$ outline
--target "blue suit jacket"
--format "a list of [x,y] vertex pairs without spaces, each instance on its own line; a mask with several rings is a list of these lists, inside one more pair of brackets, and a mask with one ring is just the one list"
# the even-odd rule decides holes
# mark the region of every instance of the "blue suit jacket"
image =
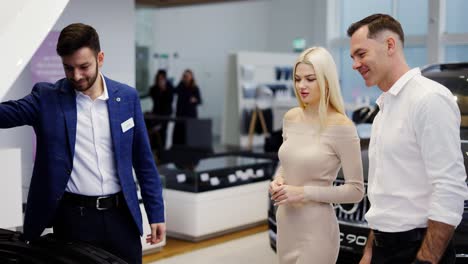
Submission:
[[[7,128],[25,125],[29,125],[34,128],[37,140],[36,158],[28,196],[24,222],[24,235],[26,240],[32,240],[40,236],[45,228],[52,225],[56,209],[68,183],[73,166],[77,122],[76,95],[74,89],[65,78],[53,84],[49,83],[37,83],[30,94],[17,101],[8,101],[0,104],[0,128]],[[161,184],[150,147],[137,91],[133,88],[121,83],[105,78],[109,96],[107,103],[117,172],[125,199],[137,226],[142,234],[142,220],[137,193],[137,188],[133,178],[132,165],[136,173],[149,222],[154,223],[164,222],[164,211]],[[134,127],[122,133],[121,123],[133,117]]]

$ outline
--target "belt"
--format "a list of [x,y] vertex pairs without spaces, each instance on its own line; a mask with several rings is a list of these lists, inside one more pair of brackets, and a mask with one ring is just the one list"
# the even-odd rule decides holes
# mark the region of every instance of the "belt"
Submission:
[[384,232],[376,230],[373,230],[374,236],[374,242],[376,246],[381,247],[389,247],[397,245],[403,243],[421,241],[423,240],[426,232],[426,228],[418,228],[402,232]]
[[62,202],[67,205],[96,209],[97,210],[105,210],[118,207],[124,204],[124,198],[122,192],[114,194],[102,196],[88,196],[65,192],[62,198]]

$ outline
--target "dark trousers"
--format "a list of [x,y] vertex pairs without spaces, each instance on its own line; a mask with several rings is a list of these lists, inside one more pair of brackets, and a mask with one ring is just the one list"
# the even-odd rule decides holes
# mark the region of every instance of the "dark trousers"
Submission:
[[130,264],[142,264],[142,249],[139,231],[125,203],[121,206],[104,210],[98,210],[94,208],[89,208],[70,205],[62,202],[57,212],[53,227],[54,233],[58,238],[70,241],[83,241],[103,249],[121,258]]
[[[406,232],[392,233],[387,233],[376,231],[374,231],[374,241],[372,251],[372,264],[409,264],[413,263],[420,248],[425,234],[425,229],[414,229]],[[455,264],[455,251],[451,240],[444,254],[439,263],[442,264]]]

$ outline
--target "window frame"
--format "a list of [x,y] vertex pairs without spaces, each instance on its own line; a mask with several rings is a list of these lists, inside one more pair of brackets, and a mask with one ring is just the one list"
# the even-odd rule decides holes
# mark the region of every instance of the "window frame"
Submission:
[[[446,62],[445,50],[448,46],[459,45],[468,45],[468,33],[447,33],[446,26],[446,5],[448,0],[428,0],[428,32],[424,35],[405,35],[405,47],[426,47],[427,64]],[[349,38],[346,36],[341,36],[340,32],[347,30],[340,28],[342,23],[341,4],[341,0],[327,0],[327,21],[326,32],[327,46],[335,59],[338,70],[340,71],[343,64],[340,54],[340,49],[345,48],[349,48]],[[398,19],[398,6],[406,2],[399,0],[390,0],[392,3],[392,8],[391,15]],[[420,68],[426,65],[419,65]]]

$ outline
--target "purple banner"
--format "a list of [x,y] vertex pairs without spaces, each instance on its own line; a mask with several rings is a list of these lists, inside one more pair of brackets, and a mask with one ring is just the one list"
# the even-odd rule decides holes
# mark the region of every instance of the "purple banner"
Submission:
[[[56,52],[56,46],[60,32],[56,31],[51,31],[44,40],[32,57],[30,61],[29,68],[31,73],[31,77],[33,84],[39,82],[47,82],[54,83],[65,76],[61,59]],[[34,135],[32,145],[33,143],[33,160],[35,160],[36,142],[35,136]]]
[[47,36],[35,53],[31,59],[30,64],[30,70],[32,77],[32,83],[43,82],[48,82],[55,83],[56,81],[65,77],[62,63],[61,58],[57,55],[56,50],[56,46],[57,42],[60,32],[56,31],[51,31]]

